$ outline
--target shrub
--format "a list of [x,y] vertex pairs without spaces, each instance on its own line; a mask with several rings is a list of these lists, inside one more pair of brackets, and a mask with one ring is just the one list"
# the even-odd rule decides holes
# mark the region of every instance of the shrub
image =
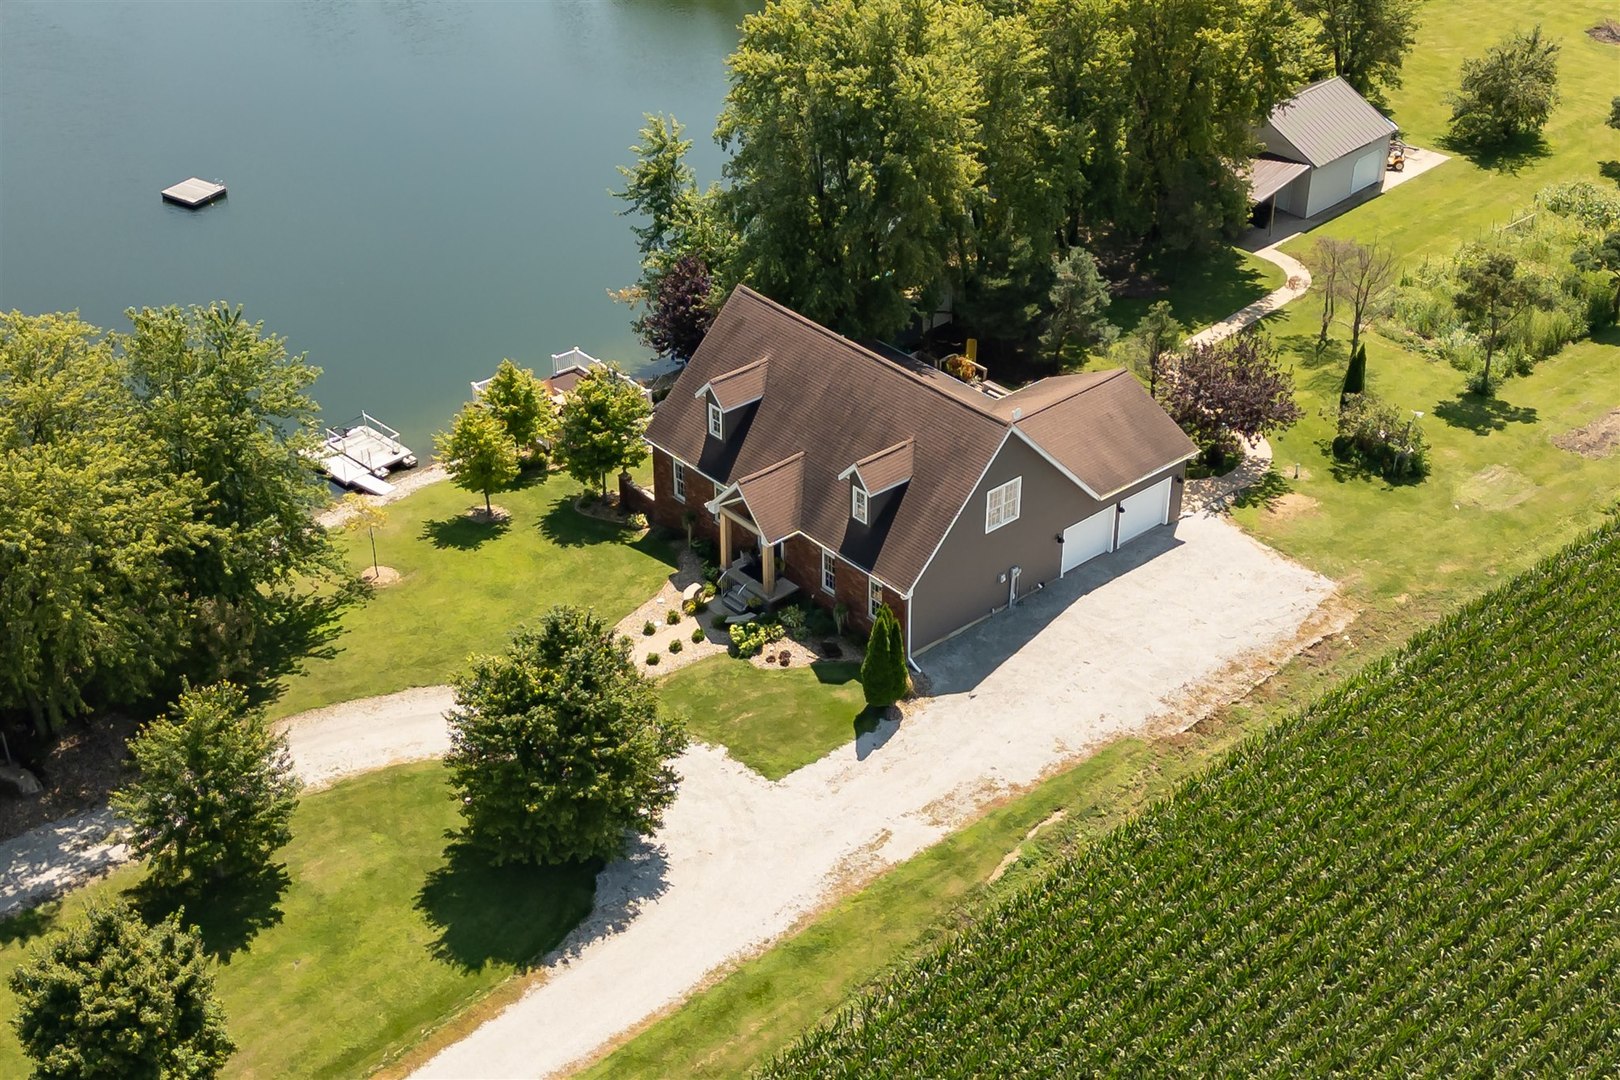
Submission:
[[730,629],[731,650],[737,657],[746,658],[757,655],[768,645],[780,640],[785,632],[778,622],[759,620],[751,623],[734,625]]
[[835,636],[838,632],[836,621],[832,613],[818,605],[811,605],[807,613],[807,624],[805,630],[806,637],[813,639],[823,639]]
[[674,625],[679,623],[682,617],[681,612],[677,609],[672,608],[666,612],[665,621],[666,625]]
[[716,546],[713,542],[703,538],[696,538],[691,545],[691,550],[704,562],[710,564],[716,563],[718,558],[718,551]]
[[646,620],[642,628],[642,632],[644,636],[651,636],[656,633],[656,624],[650,620]]
[[1620,192],[1584,180],[1550,185],[1537,193],[1534,200],[1538,206],[1552,213],[1576,219],[1584,228],[1598,233],[1620,226]]
[[701,626],[694,628],[690,636],[692,642],[696,644],[703,643],[706,639],[706,632]]
[[680,639],[676,639],[669,642],[668,647],[668,651],[672,654],[679,654],[683,649],[683,643]]
[[682,611],[687,615],[694,617],[707,611],[709,603],[700,596],[684,601],[682,605]]
[[649,652],[644,659],[647,666],[657,666],[660,661],[660,654],[653,652]]
[[1402,411],[1371,394],[1347,395],[1340,413],[1337,435],[1332,444],[1333,455],[1341,461],[1354,462],[1391,480],[1424,477],[1429,471],[1428,448],[1417,419],[1404,416]]
[[633,530],[642,530],[648,528],[648,519],[644,514],[638,513],[632,513],[626,519],[626,523],[627,527]]
[[699,593],[699,599],[706,603],[712,602],[717,595],[717,588],[714,582],[710,581],[704,583]]
[[789,636],[797,639],[803,636],[807,627],[808,616],[804,608],[797,606],[792,606],[784,609],[779,613],[779,620],[785,632]]

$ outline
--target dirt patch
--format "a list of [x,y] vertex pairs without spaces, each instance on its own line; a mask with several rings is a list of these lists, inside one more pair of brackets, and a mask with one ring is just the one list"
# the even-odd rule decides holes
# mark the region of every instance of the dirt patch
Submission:
[[77,723],[40,757],[32,756],[13,731],[7,734],[13,754],[35,774],[45,788],[43,795],[27,799],[0,795],[0,839],[9,839],[35,827],[105,803],[109,792],[123,782],[127,743],[137,730],[138,722],[128,717],[114,716],[95,720],[82,726]]
[[1315,512],[1320,505],[1318,499],[1295,492],[1290,492],[1270,501],[1262,512],[1265,519],[1274,522],[1291,520]]
[[1459,483],[1456,490],[1457,503],[1485,510],[1498,511],[1513,508],[1532,498],[1538,489],[1536,483],[1508,465],[1490,465]]
[[511,515],[509,510],[499,504],[492,504],[487,508],[480,505],[469,507],[465,512],[464,516],[470,520],[482,524],[504,524],[510,521]]
[[1596,41],[1613,45],[1620,45],[1620,21],[1611,18],[1607,18],[1597,25],[1588,29],[1586,33]]
[[386,566],[366,567],[360,574],[361,581],[371,584],[374,588],[385,588],[401,580],[401,575],[396,569]]
[[617,493],[610,493],[606,501],[592,494],[586,494],[575,500],[573,505],[577,512],[585,516],[617,525],[624,526],[628,524],[631,515],[624,512]]
[[1592,460],[1605,458],[1620,448],[1620,408],[1614,408],[1588,424],[1552,438],[1553,444],[1559,448]]
[[1064,819],[1068,810],[1059,808],[1027,831],[1021,843],[1013,848],[999,863],[989,876],[987,882],[992,884],[998,881],[1022,855],[1023,843],[1034,839],[1040,832]]

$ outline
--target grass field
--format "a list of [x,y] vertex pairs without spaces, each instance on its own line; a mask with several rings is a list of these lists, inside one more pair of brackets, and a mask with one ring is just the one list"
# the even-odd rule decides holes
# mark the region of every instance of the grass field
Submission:
[[969,927],[892,975],[765,1070],[765,1076],[1159,1075],[1384,1073],[1602,1075],[1620,1066],[1612,1021],[1620,1008],[1620,943],[1612,919],[1620,900],[1620,851],[1611,808],[1620,800],[1620,756],[1612,724],[1620,683],[1620,522],[1612,523],[1445,620],[1295,718],[1240,746],[1225,762],[1066,864],[983,910]]
[[[400,571],[402,579],[346,613],[334,657],[308,660],[303,673],[290,678],[272,713],[281,716],[337,702],[447,681],[471,653],[501,649],[513,629],[557,603],[591,606],[612,624],[654,593],[673,566],[673,553],[667,544],[578,514],[570,505],[581,489],[573,480],[556,473],[547,480],[498,495],[496,502],[511,511],[511,522],[497,527],[472,521],[462,513],[481,499],[448,483],[432,484],[385,508],[389,521],[377,535],[377,553],[382,564]],[[363,531],[339,538],[355,569],[371,565],[370,542]]]
[[714,656],[686,667],[662,680],[661,693],[664,704],[687,715],[689,729],[696,740],[727,747],[731,756],[767,778],[776,780],[853,740],[866,703],[857,677],[859,664],[851,662],[825,662],[782,670],[763,670],[750,663],[727,656]]
[[[491,869],[447,846],[445,833],[460,822],[442,767],[436,763],[386,769],[304,798],[293,823],[294,839],[281,855],[286,867],[285,887],[249,890],[194,913],[213,952],[222,957],[216,982],[238,1050],[226,1071],[231,1077],[361,1076],[554,946],[591,909],[595,875],[590,869]],[[132,866],[58,901],[0,923],[0,1016],[10,1016],[14,1004],[4,980],[43,935],[78,918],[86,904],[137,887],[142,873]],[[0,1076],[25,1076],[27,1068],[9,1023],[0,1025]]]

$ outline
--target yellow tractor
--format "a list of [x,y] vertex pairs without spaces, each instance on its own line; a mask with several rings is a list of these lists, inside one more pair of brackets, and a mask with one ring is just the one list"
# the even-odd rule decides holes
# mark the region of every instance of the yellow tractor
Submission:
[[1391,143],[1387,159],[1387,170],[1398,172],[1404,171],[1408,149],[1407,145],[1397,137]]

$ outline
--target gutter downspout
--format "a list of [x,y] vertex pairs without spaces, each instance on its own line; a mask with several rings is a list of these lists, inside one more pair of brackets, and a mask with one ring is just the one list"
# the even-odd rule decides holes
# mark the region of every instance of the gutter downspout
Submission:
[[1009,576],[1009,591],[1008,610],[1015,605],[1017,598],[1017,586],[1019,577],[1021,573],[1021,567],[1015,565],[1010,569]]

